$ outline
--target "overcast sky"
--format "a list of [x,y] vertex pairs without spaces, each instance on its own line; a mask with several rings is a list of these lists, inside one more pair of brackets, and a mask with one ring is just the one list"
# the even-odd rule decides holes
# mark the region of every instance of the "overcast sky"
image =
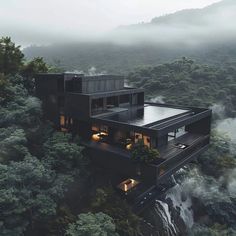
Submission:
[[[40,0],[0,0],[0,33],[9,35],[21,42],[23,37],[28,39],[29,42],[33,35],[42,34],[42,32],[46,33],[48,37],[57,35],[61,35],[62,32],[66,33],[81,32],[86,33],[107,31],[120,25],[124,25],[150,21],[154,17],[184,9],[191,8],[201,8],[215,2],[219,2],[219,0]],[[18,39],[17,35],[22,35]]]

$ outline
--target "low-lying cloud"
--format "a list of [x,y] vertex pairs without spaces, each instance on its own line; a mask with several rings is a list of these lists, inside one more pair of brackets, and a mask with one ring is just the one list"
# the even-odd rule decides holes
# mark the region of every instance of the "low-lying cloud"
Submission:
[[[45,25],[45,20],[42,18],[42,25],[35,25],[31,22],[23,22],[19,28],[18,21],[10,23],[6,21],[0,23],[0,29],[2,34],[6,34],[12,36],[15,41],[23,43],[23,45],[34,44],[67,43],[65,42],[108,42],[116,44],[129,45],[144,43],[148,44],[169,45],[175,44],[184,47],[184,46],[196,47],[203,43],[219,43],[226,40],[231,40],[236,38],[236,29],[234,20],[236,17],[236,2],[231,0],[225,0],[221,3],[218,3],[218,5],[198,10],[182,11],[176,14],[164,16],[160,18],[155,19],[148,23],[144,23],[125,27],[121,27],[115,30],[110,31],[98,30],[102,28],[102,23],[98,20],[94,19],[94,24],[98,26],[94,30],[90,30],[88,25],[86,29],[86,22],[83,23],[83,27],[80,26],[78,22],[77,17],[73,17],[73,22],[68,22],[67,26],[63,25],[60,27],[57,22],[57,18],[53,18],[53,15],[58,16],[53,12],[47,27]],[[63,16],[67,20],[66,14],[70,14],[70,11]],[[88,12],[88,16],[94,16]],[[78,24],[77,30],[74,27]],[[22,19],[26,20],[22,15]]]
[[227,118],[222,120],[221,120],[217,122],[217,124],[216,129],[220,132],[225,134],[231,139],[233,143],[236,143],[236,118]]

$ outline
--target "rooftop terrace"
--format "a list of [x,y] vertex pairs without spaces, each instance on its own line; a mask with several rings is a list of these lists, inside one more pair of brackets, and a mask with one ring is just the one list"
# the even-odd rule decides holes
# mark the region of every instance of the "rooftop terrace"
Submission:
[[193,112],[189,109],[174,108],[166,106],[161,106],[149,104],[145,104],[144,106],[138,106],[132,107],[128,109],[122,109],[118,112],[114,112],[110,114],[104,114],[96,118],[100,118],[103,120],[122,123],[136,126],[151,127],[161,122],[161,123],[177,117],[182,117],[186,115],[191,115]]

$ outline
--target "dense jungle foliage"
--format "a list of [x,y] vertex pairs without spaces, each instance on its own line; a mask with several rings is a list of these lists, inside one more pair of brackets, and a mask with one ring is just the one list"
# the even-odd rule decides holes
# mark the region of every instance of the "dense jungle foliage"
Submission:
[[[73,138],[68,134],[57,132],[49,122],[43,118],[40,101],[34,95],[34,74],[39,72],[62,71],[62,68],[56,68],[46,64],[42,58],[35,58],[30,61],[26,60],[19,47],[14,44],[10,38],[1,38],[0,43],[0,210],[0,236],[35,235],[53,235],[57,236],[64,235],[74,236],[91,235],[119,235],[126,236],[146,235],[142,227],[140,217],[133,214],[128,204],[116,195],[108,183],[102,182],[102,185],[96,182],[97,176],[101,176],[100,170],[96,170],[91,167],[89,159],[80,143],[78,138]],[[222,68],[198,64],[186,57],[171,63],[138,69],[126,76],[130,83],[146,89],[148,99],[159,100],[161,95],[165,102],[178,104],[200,106],[211,106],[218,103],[225,107],[227,116],[234,116],[236,112],[236,69],[231,66]],[[209,218],[207,222],[198,221],[197,216],[192,235],[208,235],[212,236],[225,235],[235,235],[236,205],[236,195],[232,179],[235,175],[235,153],[232,149],[232,142],[220,134],[213,133],[211,145],[209,151],[198,160],[197,169],[191,168],[186,178],[193,179],[191,183],[182,181],[186,190]],[[204,186],[204,193],[196,191],[200,186]],[[219,118],[216,113],[215,119]]]
[[235,117],[236,113],[236,67],[232,66],[219,67],[202,64],[197,63],[193,60],[183,57],[182,59],[176,60],[171,63],[162,64],[154,67],[146,67],[140,68],[129,74],[128,81],[135,86],[142,87],[147,91],[147,98],[157,100],[163,100],[163,102],[177,104],[186,106],[209,107],[215,104],[220,104],[225,107],[227,116]]
[[[36,235],[93,235],[93,231],[98,235],[115,235],[117,225],[121,235],[124,230],[120,225],[125,225],[125,231],[137,231],[133,225],[138,224],[138,218],[132,214],[128,206],[117,198],[111,202],[107,209],[99,206],[104,203],[95,196],[96,188],[88,185],[92,178],[89,163],[89,157],[85,156],[77,138],[72,139],[71,135],[57,132],[50,123],[43,118],[40,101],[34,95],[34,83],[33,74],[40,72],[56,71],[58,70],[47,65],[42,58],[36,58],[31,61],[26,61],[20,49],[8,37],[0,39],[0,207],[0,236]],[[112,196],[112,191],[107,191],[103,198]],[[107,225],[103,228],[95,225],[100,220],[102,225]],[[124,216],[128,216],[133,221],[124,220]],[[77,225],[82,225],[84,230],[77,229]],[[99,211],[106,210],[109,216]],[[110,216],[115,216],[116,226],[113,220]],[[80,214],[86,209],[89,213]],[[93,208],[92,202],[96,202]],[[77,214],[79,220],[76,222]]]

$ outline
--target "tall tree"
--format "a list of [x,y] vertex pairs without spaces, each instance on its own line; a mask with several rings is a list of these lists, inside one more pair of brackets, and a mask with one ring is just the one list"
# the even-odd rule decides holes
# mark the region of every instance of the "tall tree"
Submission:
[[49,69],[47,64],[44,61],[42,57],[36,57],[27,63],[22,67],[21,74],[24,76],[29,77],[35,75],[37,73],[44,73],[48,72]]
[[40,73],[45,73],[49,71],[49,66],[44,61],[42,57],[36,57],[27,63],[23,65],[21,70],[21,74],[24,78],[23,84],[26,89],[31,93],[33,93],[35,88],[35,82],[34,78],[35,74]]
[[80,146],[75,142],[72,139],[72,135],[70,134],[64,134],[60,132],[56,132],[44,145],[45,156],[43,159],[47,162],[52,166],[52,168],[61,173],[66,173],[70,172],[71,174],[80,170],[82,171],[87,163],[88,163],[87,159],[82,155],[82,152],[84,148]]
[[160,155],[157,149],[150,148],[145,145],[143,141],[144,140],[139,140],[139,142],[135,144],[132,150],[131,156],[132,160],[139,162],[147,163],[151,163],[155,161],[159,158]]
[[69,236],[119,236],[116,232],[116,228],[111,217],[101,212],[94,214],[90,213],[84,214],[79,214],[78,219],[75,223],[69,224],[68,230],[66,231],[66,235]]
[[65,187],[71,179],[70,176],[58,175],[48,166],[44,164],[36,158],[30,155],[22,161],[18,162],[12,162],[8,165],[4,165],[0,164],[0,204],[1,208],[0,215],[0,231],[2,236],[18,236],[23,234],[27,227],[33,228],[36,221],[47,220],[47,217],[56,214],[57,203],[63,196],[66,189]]
[[15,43],[12,42],[10,37],[2,37],[0,40],[0,73],[2,73],[6,75],[9,74],[14,74],[20,71],[20,69],[23,63],[24,54],[21,52],[20,47],[21,46],[16,46]]
[[24,130],[13,127],[8,127],[10,128],[0,128],[0,163],[6,163],[13,160],[18,161],[23,160],[25,156],[29,154],[28,150],[26,146],[27,145],[27,141],[26,136]]
[[6,102],[10,100],[12,96],[12,91],[10,91],[10,85],[9,80],[7,80],[6,76],[3,75],[5,74],[0,73],[0,105],[2,106],[6,104]]

